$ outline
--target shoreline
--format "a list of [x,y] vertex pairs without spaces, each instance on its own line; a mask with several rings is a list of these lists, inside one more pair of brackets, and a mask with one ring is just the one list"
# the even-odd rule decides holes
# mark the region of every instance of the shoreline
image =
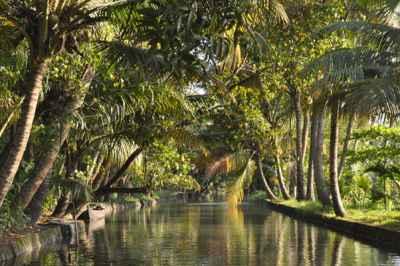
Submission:
[[261,202],[274,211],[284,214],[290,217],[310,223],[331,230],[369,245],[392,252],[400,253],[400,247],[399,243],[400,239],[400,232],[398,231],[388,229],[359,222],[334,217],[330,217],[320,214],[285,205],[278,202],[274,202],[266,200]]
[[[13,262],[23,262],[30,261],[35,258],[43,251],[51,249],[58,249],[64,245],[73,246],[86,234],[87,228],[90,223],[82,220],[60,219],[51,219],[44,224],[40,224],[31,230],[14,237],[0,237],[0,264],[3,265],[20,265]],[[106,216],[116,213],[125,211],[128,209],[137,209],[150,207],[154,206],[155,202],[150,204],[140,204],[140,205],[132,203],[101,203],[105,209]]]

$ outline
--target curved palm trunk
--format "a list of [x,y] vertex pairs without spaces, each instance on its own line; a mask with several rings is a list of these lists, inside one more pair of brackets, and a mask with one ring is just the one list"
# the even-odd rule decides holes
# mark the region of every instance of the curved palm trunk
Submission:
[[345,139],[343,144],[343,148],[339,165],[338,170],[338,177],[340,178],[342,172],[344,168],[346,157],[351,136],[352,133],[353,123],[355,119],[355,114],[354,112],[350,115],[346,131],[346,134]]
[[261,158],[258,158],[258,166],[260,174],[260,176],[263,182],[268,198],[273,199],[271,200],[275,200],[279,199],[277,197],[272,190],[267,180],[266,180],[262,166],[262,162]]
[[308,139],[310,123],[310,116],[308,112],[307,111],[304,115],[302,133],[302,150],[301,154],[303,163],[304,161],[306,156],[306,152],[308,147]]
[[101,186],[106,183],[105,179],[107,179],[107,176],[112,164],[112,161],[108,158],[106,159],[105,159],[100,167],[99,172],[94,179],[92,185],[92,189],[95,190],[96,190]]
[[316,135],[317,137],[317,126],[318,122],[315,116],[315,112],[313,112],[311,119],[311,124],[310,145],[310,151],[308,163],[307,183],[306,198],[308,200],[313,200],[315,199],[314,192],[314,173],[313,166],[314,162],[313,159],[315,156],[315,144],[317,140]]
[[100,155],[97,161],[93,171],[90,177],[90,184],[93,190],[98,188],[96,186],[99,178],[98,178],[100,175],[102,165],[103,167],[104,157]]
[[330,176],[330,187],[332,199],[333,207],[336,215],[341,217],[345,216],[345,212],[341,198],[339,186],[338,173],[338,138],[339,134],[338,123],[339,107],[339,103],[338,99],[333,99],[331,109],[331,121],[330,144],[329,158],[330,164],[329,163],[330,168],[329,170]]
[[280,187],[280,190],[284,199],[290,199],[290,195],[286,187],[282,171],[280,158],[279,157],[278,155],[275,155],[275,161],[277,170],[279,187]]
[[[72,178],[73,175],[76,170],[78,170],[80,159],[81,161],[81,155],[82,155],[80,151],[75,151],[70,154],[67,153],[67,157],[65,161],[65,165],[66,169],[65,178],[68,179]],[[51,216],[58,217],[62,217],[66,214],[69,204],[70,206],[72,194],[71,190],[61,194],[63,195],[58,199],[57,204]]]
[[[21,208],[26,208],[50,172],[62,146],[67,138],[71,127],[70,117],[77,109],[81,107],[85,93],[75,95],[67,104],[62,114],[55,116],[60,116],[60,119],[56,117],[52,117],[48,126],[48,127],[56,133],[50,138],[51,140],[47,146],[47,150],[43,154],[36,165],[31,176],[23,185],[16,202]],[[83,75],[82,80],[83,88],[87,89],[94,77],[94,73],[90,67],[88,67]],[[59,129],[58,127],[59,121],[61,120]]]
[[48,68],[47,60],[41,60],[38,62],[32,62],[31,68],[26,75],[23,89],[26,94],[24,102],[22,106],[21,115],[16,128],[15,136],[6,160],[3,163],[0,168],[0,208],[2,205],[6,196],[12,185],[15,176],[18,170],[29,139],[33,123],[40,94],[42,90],[43,84],[42,85],[43,78]]
[[49,144],[48,149],[44,154],[39,160],[33,171],[31,176],[23,185],[17,199],[16,204],[22,208],[26,208],[43,182],[50,172],[56,159],[63,144],[67,138],[71,127],[71,126],[68,122],[63,125],[61,130],[58,130],[60,135],[54,137],[52,142]]
[[313,161],[313,165],[314,175],[316,186],[316,190],[318,198],[324,206],[330,205],[330,200],[326,182],[324,177],[323,160],[323,154],[324,138],[323,134],[324,128],[324,107],[320,108],[316,107],[314,111],[315,112],[314,121],[316,127],[315,132],[313,143],[313,154],[314,156]]
[[107,181],[105,185],[98,189],[95,193],[95,194],[100,193],[101,195],[101,190],[104,189],[110,188],[113,185],[120,181],[126,171],[135,160],[142,152],[143,151],[143,147],[138,147],[138,148],[134,150],[124,163],[113,177],[108,181]]
[[312,154],[309,155],[308,166],[307,175],[306,194],[306,200],[310,200],[314,201],[315,200],[314,185],[314,178],[313,165]]
[[52,217],[56,217],[60,218],[64,216],[65,216],[66,213],[69,206],[71,202],[71,198],[72,194],[71,192],[67,192],[67,193],[61,195],[53,212],[51,215]]
[[41,216],[43,209],[43,205],[46,198],[47,197],[50,185],[48,181],[46,181],[42,183],[27,207],[25,211],[26,214],[30,217],[30,221],[32,224],[36,224]]
[[296,126],[296,192],[296,196],[298,200],[305,200],[304,185],[304,158],[303,145],[304,147],[303,138],[303,133],[302,126],[303,118],[301,104],[300,93],[296,90],[294,97]]

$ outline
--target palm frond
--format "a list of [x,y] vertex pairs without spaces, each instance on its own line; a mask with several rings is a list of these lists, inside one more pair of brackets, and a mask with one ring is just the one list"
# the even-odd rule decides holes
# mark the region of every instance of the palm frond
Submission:
[[243,200],[244,196],[244,189],[245,189],[250,185],[255,172],[256,166],[255,162],[250,158],[251,159],[248,159],[247,163],[243,171],[238,177],[237,179],[233,181],[229,186],[228,184],[227,193],[227,202],[230,207],[234,207]]
[[344,99],[345,104],[344,109],[353,110],[360,113],[378,115],[384,113],[394,115],[399,114],[400,110],[400,83],[398,79],[391,76],[377,79],[368,79],[356,82],[349,85],[349,90]]
[[224,175],[229,174],[233,172],[240,171],[245,166],[248,161],[249,155],[246,151],[240,151],[235,153],[223,156],[209,164],[205,172],[205,179],[207,180],[216,175]]
[[71,192],[71,193],[73,200],[78,201],[82,200],[83,201],[87,202],[91,200],[92,196],[92,192],[89,186],[83,182],[79,180],[75,179],[58,179],[53,181],[54,186],[58,187],[65,192]]
[[249,1],[251,2],[251,6],[248,13],[252,23],[263,23],[264,20],[265,22],[265,17],[269,17],[280,20],[284,23],[289,23],[289,18],[287,13],[286,12],[285,7],[282,1],[276,0],[259,0],[255,1]]
[[184,128],[173,128],[168,130],[164,136],[167,138],[171,138],[175,140],[175,143],[179,146],[187,147],[187,148],[200,150],[203,154],[207,154],[209,153],[203,140],[198,136],[194,134],[188,130]]
[[143,69],[149,73],[161,73],[161,70],[166,68],[167,64],[162,54],[158,52],[154,49],[149,49],[143,48],[127,45],[121,42],[117,41],[109,41],[111,42],[101,41],[98,45],[101,50],[104,50],[109,61],[115,64],[119,64],[132,67],[139,66]]
[[371,23],[363,21],[352,21],[348,22],[339,22],[333,23],[325,27],[317,32],[317,36],[321,37],[328,34],[339,31],[349,31],[363,34],[368,37],[372,40],[375,40],[382,45],[382,44],[386,44],[391,46],[400,44],[400,29],[395,27],[390,26],[383,24],[375,23]]
[[308,64],[303,70],[301,74],[305,75],[314,72],[320,73],[324,75],[324,79],[328,81],[352,81],[368,78],[368,75],[376,74],[374,75],[381,75],[388,71],[390,65],[394,65],[395,54],[388,52],[382,52],[369,49],[365,47],[359,47],[357,48],[343,48],[334,50],[327,53]]
[[394,19],[398,19],[399,4],[399,0],[370,0],[366,1],[358,1],[358,4],[366,8],[372,8],[378,11],[379,14],[382,18],[383,19],[389,23]]

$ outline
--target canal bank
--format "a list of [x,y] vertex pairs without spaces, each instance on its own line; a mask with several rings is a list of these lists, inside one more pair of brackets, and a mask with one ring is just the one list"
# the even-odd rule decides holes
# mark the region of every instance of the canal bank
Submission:
[[[48,250],[56,250],[60,248],[64,245],[73,246],[77,244],[80,240],[84,239],[91,224],[81,220],[59,219],[49,219],[46,223],[38,225],[31,229],[25,231],[19,234],[15,234],[0,238],[0,265],[16,260],[20,263],[29,262],[34,258],[38,257],[41,252]],[[151,207],[155,205],[154,200],[145,204],[135,203],[101,204],[104,208],[106,216],[133,209],[138,209],[142,207]]]
[[400,247],[399,243],[400,237],[400,232],[395,230],[391,230],[384,228],[350,220],[344,218],[334,217],[286,205],[278,202],[266,201],[262,201],[262,204],[266,204],[268,208],[294,218],[316,225],[324,227],[365,243],[379,248],[383,248],[390,251],[398,253],[400,252]]

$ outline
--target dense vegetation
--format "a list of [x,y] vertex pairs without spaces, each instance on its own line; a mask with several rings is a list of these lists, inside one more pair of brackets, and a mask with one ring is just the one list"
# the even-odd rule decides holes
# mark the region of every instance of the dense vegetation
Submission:
[[90,201],[130,200],[133,195],[151,196],[160,190],[170,190],[198,197],[222,190],[226,192],[229,203],[234,205],[242,200],[246,191],[262,189],[270,200],[291,199],[317,201],[326,207],[332,207],[336,215],[344,216],[347,208],[399,209],[400,178],[399,159],[400,131],[397,126],[400,101],[398,73],[400,34],[397,1],[360,0],[356,1],[308,1],[244,0],[240,1],[130,0],[0,0],[0,223],[4,229],[23,223],[36,223],[42,215],[63,216],[78,213]]

